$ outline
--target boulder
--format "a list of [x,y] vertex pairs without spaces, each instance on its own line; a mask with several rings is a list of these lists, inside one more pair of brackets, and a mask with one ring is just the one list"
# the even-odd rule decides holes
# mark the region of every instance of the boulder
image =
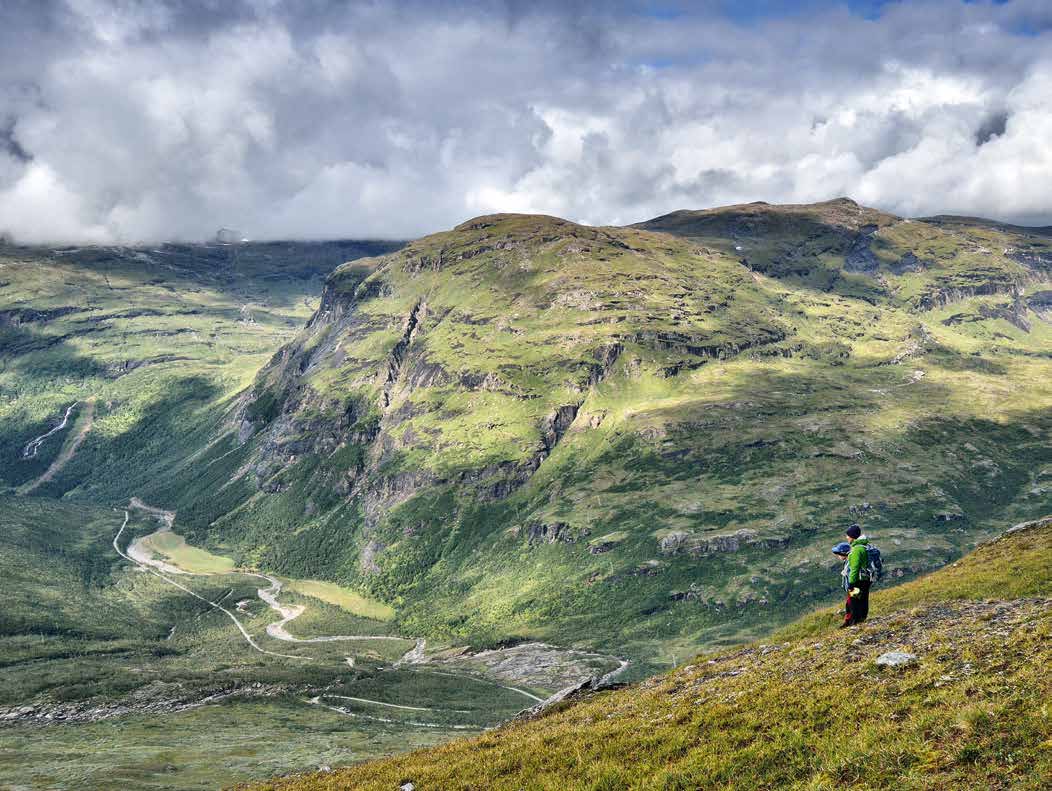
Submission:
[[660,539],[659,548],[662,553],[675,553],[681,547],[688,537],[688,533],[681,531],[673,531]]
[[883,654],[876,659],[875,664],[879,667],[898,667],[907,666],[916,663],[918,659],[917,655],[911,653],[896,651],[891,651]]

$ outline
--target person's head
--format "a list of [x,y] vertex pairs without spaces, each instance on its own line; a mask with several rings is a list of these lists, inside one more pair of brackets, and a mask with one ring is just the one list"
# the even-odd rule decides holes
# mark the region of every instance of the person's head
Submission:
[[852,524],[846,529],[845,534],[849,541],[853,541],[857,539],[862,535],[861,527],[857,524]]
[[846,559],[850,552],[850,544],[846,542],[840,542],[832,548],[832,553],[840,559]]

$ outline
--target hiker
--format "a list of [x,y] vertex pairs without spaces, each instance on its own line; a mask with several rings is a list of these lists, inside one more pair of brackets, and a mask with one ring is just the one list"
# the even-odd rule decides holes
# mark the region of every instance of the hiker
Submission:
[[863,535],[859,524],[851,524],[844,533],[849,547],[846,584],[847,592],[847,611],[841,628],[859,624],[865,621],[868,615],[869,601],[869,592],[871,584],[870,563],[868,548],[868,539]]
[[849,570],[849,565],[848,561],[851,545],[845,541],[839,543],[832,548],[832,552],[843,564],[841,572],[842,584],[845,594],[844,616],[845,621],[850,613],[851,598],[849,594],[850,586],[848,582]]

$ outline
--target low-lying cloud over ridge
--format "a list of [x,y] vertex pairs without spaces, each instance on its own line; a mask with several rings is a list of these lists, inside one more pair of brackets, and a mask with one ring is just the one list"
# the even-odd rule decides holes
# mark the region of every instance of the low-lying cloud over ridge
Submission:
[[472,215],[496,211],[545,212],[589,223],[627,223],[669,211],[754,200],[802,202],[842,195],[901,214],[968,213],[1027,223],[1052,224],[1052,9],[1042,0],[1000,3],[935,0],[858,8],[816,0],[778,14],[742,13],[742,4],[663,4],[659,13],[640,3],[603,4],[496,2],[281,2],[277,0],[4,0],[0,15],[0,228],[21,241],[102,242],[205,238],[225,224],[254,237],[410,237],[447,227]]

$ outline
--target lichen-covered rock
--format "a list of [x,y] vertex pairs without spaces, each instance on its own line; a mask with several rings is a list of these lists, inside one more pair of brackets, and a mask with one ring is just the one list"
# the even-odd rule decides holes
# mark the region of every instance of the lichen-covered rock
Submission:
[[880,667],[900,667],[910,665],[915,663],[919,660],[916,654],[898,651],[891,651],[883,654],[876,658],[875,664]]

